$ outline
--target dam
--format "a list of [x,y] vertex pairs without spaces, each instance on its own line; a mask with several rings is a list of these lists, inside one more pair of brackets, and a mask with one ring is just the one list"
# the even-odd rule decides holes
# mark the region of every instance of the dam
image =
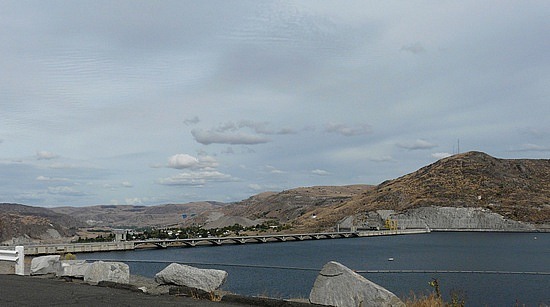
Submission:
[[216,237],[195,238],[181,239],[156,239],[127,241],[80,243],[50,244],[36,244],[24,246],[25,254],[31,256],[35,255],[100,252],[113,251],[133,250],[143,248],[193,247],[198,246],[218,246],[226,244],[243,244],[266,243],[312,240],[335,239],[376,236],[398,235],[428,233],[430,229],[405,229],[401,230],[384,230],[331,232],[288,234],[273,234],[246,236]]

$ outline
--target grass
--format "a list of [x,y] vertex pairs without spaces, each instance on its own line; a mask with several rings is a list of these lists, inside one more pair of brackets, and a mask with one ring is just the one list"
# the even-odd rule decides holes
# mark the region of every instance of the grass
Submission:
[[417,296],[414,292],[411,292],[410,297],[405,299],[404,302],[408,307],[465,307],[465,296],[463,292],[459,291],[450,291],[450,302],[446,302],[442,299],[438,281],[437,279],[432,279],[428,284],[434,288],[434,292],[424,295]]

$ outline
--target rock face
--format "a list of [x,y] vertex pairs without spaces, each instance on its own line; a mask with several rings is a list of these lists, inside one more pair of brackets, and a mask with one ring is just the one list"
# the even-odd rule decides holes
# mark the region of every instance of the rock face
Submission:
[[90,284],[95,285],[102,281],[106,281],[118,283],[129,284],[129,268],[127,264],[119,262],[107,262],[99,261],[91,264],[85,273],[84,277],[84,281]]
[[370,281],[337,262],[331,261],[324,266],[317,278],[311,291],[309,299],[311,303],[325,305],[340,307],[357,307],[359,306],[364,307],[371,306],[375,307],[386,306],[400,306],[404,307],[405,305],[397,296],[384,288]]
[[56,276],[61,277],[65,277],[84,278],[86,271],[90,268],[91,264],[86,262],[85,260],[63,260],[56,263],[55,268],[56,266]]
[[398,221],[398,225],[408,228],[423,228],[428,227],[432,229],[478,229],[501,230],[531,230],[535,229],[532,225],[525,223],[512,220],[506,219],[501,215],[482,208],[431,207],[425,207],[421,208],[413,209],[400,214],[392,214],[391,218]]
[[56,272],[56,265],[59,261],[61,255],[49,255],[47,256],[36,257],[32,259],[31,264],[30,275],[42,275]]
[[181,265],[176,263],[172,263],[163,270],[155,275],[155,281],[161,284],[172,284],[194,288],[200,289],[209,292],[218,289],[226,280],[228,273],[222,270],[205,269],[201,269],[185,265]]

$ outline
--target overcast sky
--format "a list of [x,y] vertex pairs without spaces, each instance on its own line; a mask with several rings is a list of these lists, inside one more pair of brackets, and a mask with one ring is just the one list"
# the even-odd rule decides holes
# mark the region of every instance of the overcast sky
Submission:
[[13,202],[46,207],[109,204],[147,205],[205,200],[236,201],[264,191],[316,185],[375,184],[398,177],[459,151],[478,150],[500,158],[550,158],[550,1],[105,1],[0,1],[0,202]]

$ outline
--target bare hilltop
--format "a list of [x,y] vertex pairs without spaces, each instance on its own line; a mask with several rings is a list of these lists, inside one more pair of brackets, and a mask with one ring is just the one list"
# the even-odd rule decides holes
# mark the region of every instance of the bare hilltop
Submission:
[[549,229],[550,221],[550,159],[500,159],[481,152],[468,152],[442,159],[404,176],[375,185],[323,186],[303,187],[277,192],[264,192],[235,203],[201,202],[152,206],[118,206],[64,207],[49,209],[12,204],[0,204],[0,242],[7,242],[14,238],[37,239],[60,236],[70,236],[75,228],[86,226],[131,227],[154,226],[158,227],[200,225],[204,227],[221,227],[235,223],[252,224],[268,220],[273,220],[289,225],[292,231],[313,231],[334,229],[338,225],[349,227],[383,227],[383,221],[389,218],[399,220],[401,226],[414,227],[510,229],[533,230]]

